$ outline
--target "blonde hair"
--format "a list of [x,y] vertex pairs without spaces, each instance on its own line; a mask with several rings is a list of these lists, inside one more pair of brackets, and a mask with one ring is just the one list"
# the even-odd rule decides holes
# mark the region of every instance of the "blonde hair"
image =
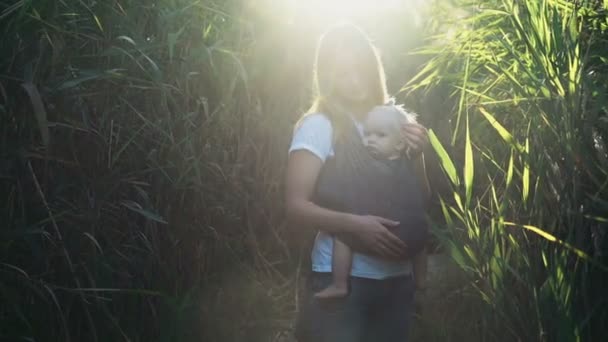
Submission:
[[370,110],[375,106],[385,104],[388,100],[384,70],[378,53],[368,37],[361,29],[351,24],[339,24],[326,31],[319,40],[313,72],[313,104],[296,125],[296,128],[304,117],[313,113],[322,113],[328,117],[332,124],[334,135],[334,140],[338,139],[350,123],[349,113],[344,109],[344,105],[333,93],[333,75],[332,70],[339,61],[335,58],[341,50],[347,50],[359,60],[358,64],[362,66],[360,72],[365,73],[365,78],[368,82],[368,105]]

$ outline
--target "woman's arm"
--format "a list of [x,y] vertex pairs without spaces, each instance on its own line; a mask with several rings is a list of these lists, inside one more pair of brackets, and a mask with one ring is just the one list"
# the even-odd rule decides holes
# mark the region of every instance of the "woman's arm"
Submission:
[[408,158],[414,162],[414,172],[422,187],[425,202],[429,202],[431,195],[431,191],[426,172],[426,166],[423,152],[428,148],[428,132],[425,127],[416,122],[406,122],[402,124],[402,134],[408,150],[406,151]]
[[384,218],[367,215],[363,216],[339,212],[320,207],[311,201],[317,179],[322,167],[323,161],[308,150],[302,149],[291,152],[288,160],[286,180],[286,196],[287,218],[291,225],[316,230],[321,227],[326,231],[332,233],[342,233],[351,234],[366,249],[377,255],[389,258],[400,258],[404,253],[406,247],[402,241],[388,230],[385,226],[395,226],[399,223]]
[[[408,132],[406,127],[406,137],[409,132],[411,139],[409,143],[417,151],[412,158],[414,165],[414,169],[415,175],[420,183],[423,197],[425,203],[429,202],[431,198],[431,190],[426,171],[426,165],[423,150],[426,149],[428,141],[426,135],[426,130],[423,126],[420,125],[416,126],[410,126],[410,131]],[[428,257],[426,247],[425,247],[414,257],[413,264],[413,270],[416,289],[419,291],[424,291],[426,287],[427,271]]]
[[426,286],[427,270],[427,266],[428,258],[426,248],[422,249],[414,258],[413,263],[413,269],[415,284],[417,290],[425,290]]
[[427,203],[431,200],[431,190],[430,186],[426,172],[426,167],[424,155],[422,152],[418,157],[413,157],[414,170],[416,177],[420,183],[422,192],[424,197],[424,202]]
[[326,209],[314,204],[311,200],[317,179],[323,163],[320,159],[310,152],[306,150],[299,150],[291,153],[288,161],[286,181],[286,194],[287,216],[290,223],[299,226],[306,227],[317,230],[319,226],[330,233],[338,233],[349,232],[352,228],[353,215],[348,213],[344,213]]

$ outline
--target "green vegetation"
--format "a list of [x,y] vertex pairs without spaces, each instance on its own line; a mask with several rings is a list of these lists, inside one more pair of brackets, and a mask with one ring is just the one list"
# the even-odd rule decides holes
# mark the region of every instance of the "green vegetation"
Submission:
[[[282,179],[292,125],[308,104],[311,66],[315,42],[325,23],[310,23],[272,1],[159,0],[67,1],[0,1],[0,340],[50,341],[279,341],[290,329],[303,270],[307,269],[308,237],[296,236],[283,224]],[[420,28],[407,18],[408,8],[356,20],[373,36],[382,51],[392,92],[407,82],[397,97],[421,113],[421,121],[433,129],[432,140],[445,175],[430,168],[438,190],[435,231],[440,248],[448,252],[467,274],[467,285],[431,311],[442,311],[442,322],[419,321],[418,340],[547,341],[597,341],[608,318],[606,289],[607,155],[608,122],[606,109],[608,48],[604,4],[597,1],[520,0],[486,1],[436,1]]]
[[56,340],[61,341],[241,340],[245,337],[261,340],[270,327],[252,328],[272,324],[282,304],[273,305],[290,288],[277,286],[281,278],[272,277],[275,294],[267,291],[273,272],[268,247],[278,257],[285,253],[278,242],[280,207],[268,212],[270,195],[278,193],[281,165],[266,163],[269,154],[286,152],[277,150],[263,134],[270,118],[263,117],[258,101],[248,90],[250,80],[241,58],[253,44],[248,32],[232,14],[241,4],[228,2],[158,1],[21,1],[1,7],[0,81],[1,231],[0,339]]
[[454,147],[450,157],[435,135],[430,136],[451,184],[452,191],[442,196],[441,205],[449,229],[436,229],[440,240],[458,263],[469,274],[471,282],[486,303],[477,315],[480,339],[496,341],[594,341],[600,339],[608,317],[604,308],[608,298],[605,292],[606,259],[605,255],[608,163],[605,144],[608,132],[606,105],[606,15],[603,5],[596,2],[579,2],[536,0],[524,1],[507,0],[503,1],[483,1],[478,4],[456,1],[452,4],[464,13],[451,32],[441,37],[444,43],[421,51],[433,57],[405,89],[413,91],[421,87],[433,88],[442,83],[450,83],[455,100],[452,136],[443,143]]

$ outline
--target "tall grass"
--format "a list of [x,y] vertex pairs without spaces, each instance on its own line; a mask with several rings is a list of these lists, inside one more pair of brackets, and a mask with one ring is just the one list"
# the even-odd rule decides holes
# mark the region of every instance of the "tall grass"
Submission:
[[[267,2],[197,0],[45,1],[0,2],[0,329],[0,340],[269,341],[291,326],[301,265],[308,251],[284,229],[281,204],[284,154],[294,120],[307,104],[314,41],[322,27],[291,25],[288,15],[261,8]],[[463,13],[451,31],[410,60],[400,53],[417,44],[420,35],[408,34],[396,41],[394,32],[414,32],[403,11],[366,19],[364,25],[383,47],[390,85],[401,82],[421,60],[431,59],[405,89],[422,101],[437,113],[453,112],[450,135],[440,131],[449,120],[421,109],[421,119],[439,133],[432,138],[450,184],[450,193],[441,200],[448,228],[435,230],[443,244],[462,267],[487,305],[453,309],[452,314],[472,311],[471,325],[481,340],[597,340],[605,320],[606,206],[606,75],[605,12],[593,2],[539,1],[482,1],[475,3],[453,0],[450,7],[442,0],[433,12],[434,27],[445,26],[446,13]],[[439,94],[449,88],[450,98],[443,101],[418,93]],[[450,334],[462,326],[442,327],[453,340],[464,334]]]
[[438,35],[432,43],[420,52],[432,57],[420,73],[402,89],[414,93],[451,84],[455,103],[451,117],[452,135],[442,143],[433,133],[430,138],[453,190],[440,200],[448,229],[437,229],[436,233],[451,255],[466,272],[486,304],[478,316],[482,340],[509,341],[595,341],[601,339],[607,319],[605,283],[606,267],[607,157],[605,144],[606,130],[606,14],[601,4],[591,1],[527,0],[473,1],[438,2],[436,21],[444,20],[442,13],[460,13],[444,34]]
[[[288,289],[276,279],[278,273],[268,257],[287,258],[285,249],[268,246],[281,246],[279,210],[269,212],[271,203],[275,208],[281,166],[261,153],[273,148],[261,125],[265,124],[257,95],[249,89],[251,79],[244,65],[248,50],[252,48],[251,32],[239,16],[244,7],[238,1],[25,1],[0,3],[0,209],[1,233],[0,262],[0,340],[118,341],[185,340],[263,340],[285,305],[273,305]],[[238,311],[242,318],[228,318]],[[274,293],[268,291],[271,276]]]

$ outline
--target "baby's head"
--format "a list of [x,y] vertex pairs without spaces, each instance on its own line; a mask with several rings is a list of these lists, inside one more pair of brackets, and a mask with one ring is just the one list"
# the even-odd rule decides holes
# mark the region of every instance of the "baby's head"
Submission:
[[406,112],[401,106],[390,104],[375,107],[370,111],[364,124],[364,142],[373,154],[390,159],[395,159],[400,157],[406,145],[402,135],[402,124],[416,122],[415,114]]

